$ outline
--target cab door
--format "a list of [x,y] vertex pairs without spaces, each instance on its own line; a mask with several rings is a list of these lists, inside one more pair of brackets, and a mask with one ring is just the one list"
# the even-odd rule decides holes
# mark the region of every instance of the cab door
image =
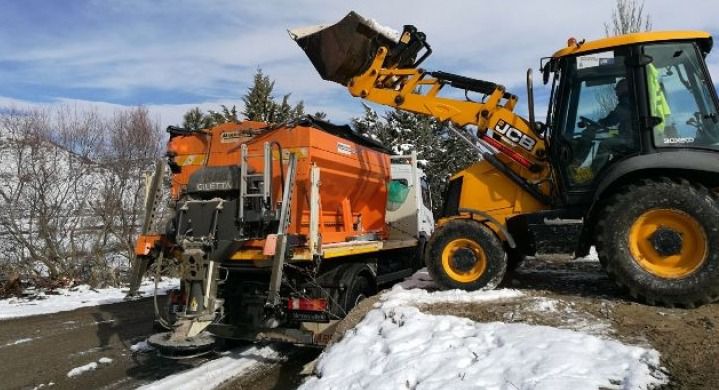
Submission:
[[564,58],[560,65],[562,77],[560,85],[558,101],[559,105],[553,132],[553,150],[555,167],[569,204],[581,203],[587,200],[603,171],[610,165],[615,162],[640,152],[640,133],[636,100],[633,68],[627,65],[629,48],[618,48],[614,50],[604,51]]

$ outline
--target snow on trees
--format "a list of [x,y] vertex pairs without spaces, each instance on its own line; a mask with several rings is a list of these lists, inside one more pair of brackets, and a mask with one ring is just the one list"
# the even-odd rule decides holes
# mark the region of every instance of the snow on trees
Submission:
[[111,119],[103,118],[93,111],[79,112],[64,107],[54,112],[9,110],[0,116],[0,274],[18,273],[25,278],[40,278],[80,280],[96,285],[118,284],[133,255],[134,236],[142,218],[143,190],[143,173],[159,155],[163,136],[144,107],[118,112]]
[[434,212],[438,213],[442,206],[442,194],[450,176],[454,173],[468,166],[477,159],[476,153],[462,141],[453,136],[442,124],[429,117],[398,110],[388,111],[381,115],[365,104],[363,116],[352,119],[352,126],[359,133],[374,139],[385,145],[397,154],[409,154],[413,151],[417,152],[418,160],[428,177],[431,187]]

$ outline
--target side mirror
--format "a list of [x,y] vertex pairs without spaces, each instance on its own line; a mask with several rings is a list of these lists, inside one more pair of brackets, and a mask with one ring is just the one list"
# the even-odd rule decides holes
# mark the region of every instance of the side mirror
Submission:
[[545,57],[540,60],[540,71],[542,72],[543,84],[546,85],[549,81],[551,71],[551,67],[552,61],[551,57]]
[[546,130],[546,125],[542,122],[535,122],[534,125],[534,129],[537,134],[543,134]]
[[529,122],[530,127],[535,134],[539,135],[535,126],[534,102],[533,83],[533,76],[531,67],[527,71],[526,81],[527,85],[527,95]]

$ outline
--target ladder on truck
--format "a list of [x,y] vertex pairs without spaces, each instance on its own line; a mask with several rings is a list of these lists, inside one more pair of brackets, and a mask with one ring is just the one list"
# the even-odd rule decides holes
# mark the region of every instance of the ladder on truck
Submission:
[[295,153],[290,153],[286,175],[283,189],[279,223],[271,274],[270,281],[270,286],[265,306],[266,308],[271,309],[276,308],[280,303],[280,290],[281,286],[283,269],[287,251],[287,243],[288,239],[287,234],[290,222],[290,212],[292,197],[295,181],[297,161]]
[[[272,211],[272,188],[271,184],[272,176],[272,157],[271,144],[267,141],[264,145],[263,164],[263,171],[260,173],[250,172],[248,162],[248,148],[246,143],[241,145],[240,181],[239,186],[238,209],[238,213],[237,217],[241,227],[245,220],[245,208],[250,198],[261,198],[264,211]],[[250,181],[253,179],[262,179],[253,181],[261,188],[258,192],[250,192]]]

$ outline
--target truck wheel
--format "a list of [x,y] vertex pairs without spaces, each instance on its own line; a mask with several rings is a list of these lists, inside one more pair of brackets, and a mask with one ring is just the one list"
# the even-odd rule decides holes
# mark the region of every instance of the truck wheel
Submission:
[[650,304],[691,307],[716,301],[719,297],[719,249],[716,244],[719,240],[719,203],[716,196],[705,187],[685,181],[677,182],[665,178],[658,180],[645,180],[636,185],[629,185],[611,198],[598,225],[597,251],[609,275],[621,286],[627,288],[633,297],[643,299]]
[[368,278],[363,275],[357,275],[345,290],[340,293],[340,301],[339,303],[344,313],[343,317],[347,314],[360,302],[364,299],[373,295],[374,291]]
[[425,237],[422,237],[418,240],[418,244],[413,254],[414,255],[413,259],[412,266],[413,271],[417,271],[425,266],[424,261],[425,254],[427,246],[427,241]]
[[470,220],[452,220],[437,230],[430,239],[425,260],[428,270],[434,281],[444,288],[453,289],[475,290],[482,289],[493,289],[503,280],[507,267],[507,258],[501,242],[491,230],[483,224]]
[[506,249],[507,257],[507,272],[514,273],[523,263],[526,259],[526,256],[520,250],[507,247]]

